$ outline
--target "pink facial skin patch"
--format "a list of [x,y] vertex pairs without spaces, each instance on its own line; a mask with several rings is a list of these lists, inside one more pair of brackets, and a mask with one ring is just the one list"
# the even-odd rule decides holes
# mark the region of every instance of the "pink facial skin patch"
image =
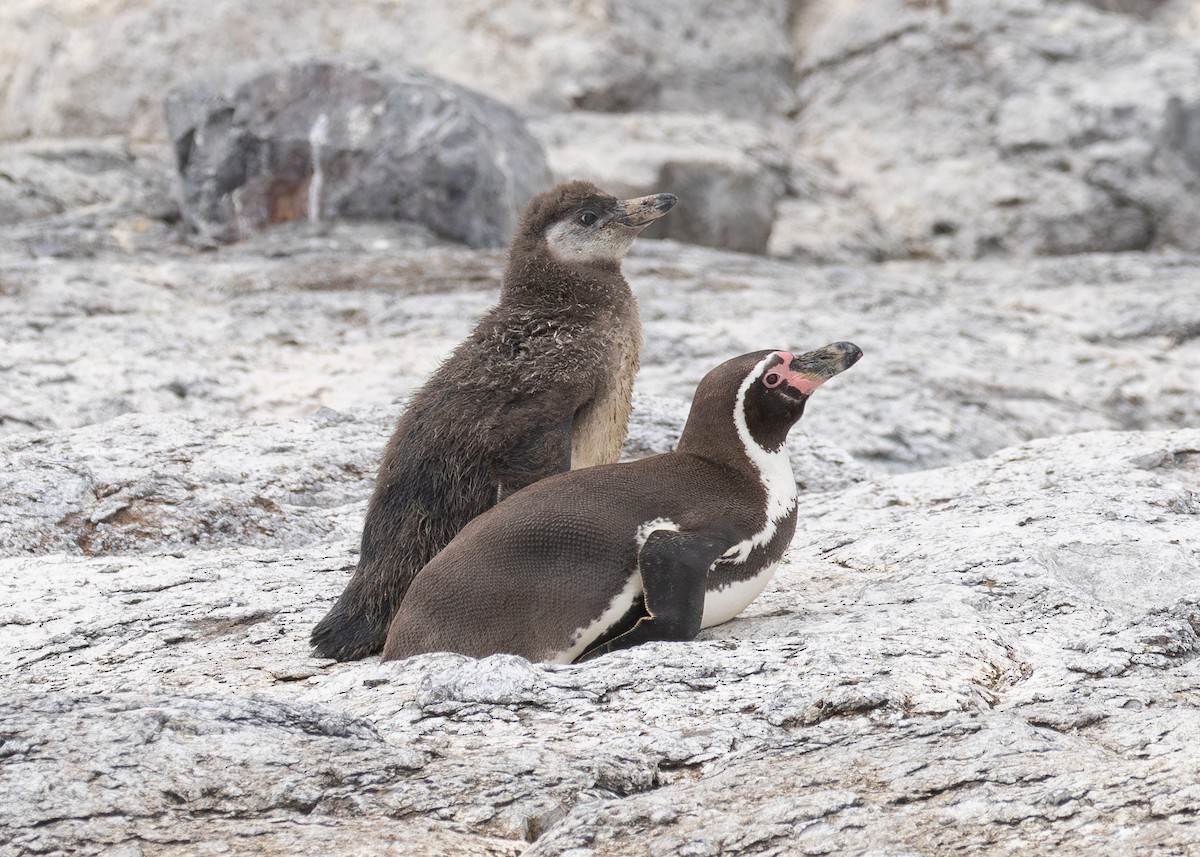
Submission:
[[792,352],[778,351],[774,354],[782,359],[783,363],[770,369],[763,377],[763,384],[770,388],[778,387],[782,382],[804,395],[809,395],[827,379],[821,378],[815,378],[810,375],[798,373],[791,370],[790,365],[794,358]]

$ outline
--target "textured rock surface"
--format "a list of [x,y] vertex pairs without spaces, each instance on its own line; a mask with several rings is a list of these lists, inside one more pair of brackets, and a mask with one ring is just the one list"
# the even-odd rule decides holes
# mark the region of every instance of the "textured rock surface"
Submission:
[[[41,136],[0,150],[0,854],[209,855],[862,855],[964,854],[1194,857],[1200,837],[1200,294],[1195,221],[1197,8],[1193,0],[1060,2],[521,2],[187,3],[182,0],[8,0],[0,5],[0,135]],[[771,200],[770,258],[640,240],[624,266],[641,303],[646,339],[627,456],[655,453],[674,443],[696,380],[719,360],[756,347],[809,347],[845,337],[866,349],[862,365],[818,392],[790,449],[802,493],[798,534],[774,581],[742,616],[688,644],[655,644],[570,668],[435,654],[400,663],[337,664],[308,656],[307,635],[349,578],[377,456],[406,397],[495,297],[504,254],[464,249],[415,224],[293,221],[207,252],[183,238],[168,148],[127,141],[162,138],[160,93],[248,56],[276,60],[334,53],[412,61],[520,107],[558,174],[583,174],[620,193],[674,189],[693,221],[676,238],[761,249],[764,203],[720,221],[708,201]],[[1177,250],[1022,259],[1023,255],[1174,245]],[[126,140],[43,139],[103,129]]]
[[335,846],[355,855],[409,847],[433,854],[847,853],[917,853],[1016,849],[1045,854],[1188,854],[1197,837],[1194,774],[1200,727],[1200,605],[1194,584],[1200,557],[1200,431],[1101,433],[1038,441],[948,469],[878,479],[801,500],[804,526],[774,584],[737,620],[690,644],[655,644],[574,667],[542,667],[511,657],[424,656],[404,662],[339,665],[307,658],[303,638],[348,571],[324,572],[346,544],[288,550],[225,546],[179,556],[29,557],[0,560],[6,643],[0,722],[6,853],[208,850],[225,840],[235,853],[284,853]]
[[[1000,262],[814,267],[692,248],[671,242],[641,242],[624,266],[642,307],[645,335],[640,391],[686,403],[698,378],[727,356],[763,347],[806,347],[846,338],[865,348],[871,369],[823,389],[803,425],[814,437],[834,439],[857,459],[888,470],[912,470],[978,457],[1033,437],[1097,429],[1159,429],[1200,424],[1200,299],[1197,262],[1186,257],[1078,256],[1013,267]],[[212,254],[42,260],[0,259],[0,328],[7,346],[0,367],[0,432],[77,427],[131,412],[174,412],[260,420],[379,406],[408,394],[468,330],[481,309],[494,300],[504,256],[442,247],[408,250],[401,239],[370,232],[344,244],[332,233],[314,247],[302,234],[292,245],[271,244],[273,259],[260,259],[251,244]]]
[[[236,423],[191,417],[130,414],[70,432],[33,435],[24,433],[0,440],[5,469],[0,475],[0,554],[58,554],[159,553],[234,544],[246,547],[300,547],[357,537],[384,443],[393,429],[402,404],[353,414],[324,409],[312,417],[278,423]],[[789,443],[794,472],[803,491],[826,491],[866,479],[866,471],[834,444],[798,430]],[[638,395],[636,416],[624,457],[641,457],[673,450],[687,416],[687,406],[675,399]]]
[[776,205],[776,215],[767,249],[770,255],[820,263],[852,263],[862,261],[876,262],[905,257],[907,252],[901,236],[893,231],[883,218],[873,211],[869,202],[860,195],[855,181],[841,174],[835,164],[809,154],[809,150],[796,144],[787,174],[789,191]]
[[124,145],[113,142],[77,141],[8,144],[0,149],[0,226],[9,227],[29,220],[43,220],[82,209],[108,208],[123,211],[129,216],[168,218],[173,215],[172,175],[159,147]]
[[[0,821],[1,854],[55,853],[636,854],[881,853],[962,851],[1185,856],[1195,839],[1200,533],[1200,434],[1195,425],[1200,262],[1185,257],[1085,256],[1028,263],[915,263],[817,268],[663,242],[639,244],[625,267],[642,304],[647,344],[627,454],[655,453],[673,444],[695,380],[723,356],[758,346],[855,339],[868,351],[861,368],[815,396],[793,450],[804,522],[776,580],[742,617],[688,645],[654,645],[569,669],[435,654],[398,664],[335,664],[309,657],[306,636],[349,577],[376,458],[404,397],[494,298],[502,254],[419,244],[370,226],[326,231],[286,230],[207,254],[159,240],[157,251],[130,254],[93,237],[77,245],[89,258],[31,259],[20,241],[0,246],[3,423],[0,528],[0,786],[8,797]],[[1024,438],[1094,428],[1128,430],[1054,437],[996,451]]]
[[553,171],[560,181],[576,176],[588,179],[618,195],[635,196],[668,189],[686,203],[644,232],[646,238],[668,237],[689,243],[755,253],[765,252],[776,218],[776,205],[786,189],[787,159],[784,148],[786,136],[778,123],[770,123],[770,128],[745,120],[734,120],[714,114],[663,113],[634,113],[618,116],[597,113],[579,112],[548,115],[531,123],[531,130],[546,148]]
[[552,184],[543,151],[514,112],[494,100],[417,70],[390,71],[334,59],[252,68],[229,74],[224,83],[194,84],[172,90],[166,99],[166,117],[182,185],[183,211],[189,223],[206,237],[232,242],[271,225],[296,219],[414,221],[440,236],[478,248],[506,245],[523,203]]
[[[976,257],[1008,253],[1050,255],[1097,250],[1134,250],[1162,246],[1200,248],[1200,175],[1192,117],[1200,104],[1197,45],[1120,15],[1108,15],[1073,4],[1044,4],[1019,0],[960,0],[945,5],[895,3],[859,4],[814,30],[800,68],[802,149],[853,184],[871,217],[904,247],[905,256]],[[864,216],[858,226],[870,232],[871,220]]]
[[[300,11],[282,0],[247,4],[217,0],[200,7],[181,0],[15,0],[0,7],[0,139],[100,133],[162,141],[161,94],[251,59],[276,63],[336,54],[384,64],[403,61],[499,99],[531,119],[557,173],[590,175],[645,191],[671,180],[684,205],[658,228],[683,241],[823,262],[872,261],[895,258],[960,258],[1173,248],[1200,250],[1200,143],[1197,136],[1200,7],[1188,0],[1164,3],[955,0],[947,3],[845,0],[640,3],[630,0],[429,4],[413,0],[308,5]],[[300,121],[278,154],[295,157],[286,182],[250,195],[249,212],[270,199],[276,216],[304,211],[308,140],[320,110]],[[38,201],[0,181],[0,200],[36,213]],[[360,122],[338,123],[331,106],[328,136],[349,141]],[[391,205],[384,193],[358,197]]]
[[795,102],[788,85],[794,55],[784,27],[788,4],[783,0],[665,0],[649,6],[636,0],[605,0],[568,5],[552,0],[462,0],[446,4],[409,0],[306,4],[302,9],[288,0],[263,0],[250,7],[238,0],[212,0],[200,7],[188,0],[6,0],[0,8],[0,137],[133,135],[140,139],[164,139],[160,102],[163,92],[194,78],[211,76],[238,62],[341,53],[382,61],[403,60],[514,105],[559,110],[686,109],[746,115],[785,111]]
[[115,141],[73,140],[11,143],[0,146],[0,249],[34,257],[85,256],[101,251],[132,251],[153,247],[161,250],[175,229],[180,213],[174,196],[175,175],[167,152],[162,147],[119,143]]

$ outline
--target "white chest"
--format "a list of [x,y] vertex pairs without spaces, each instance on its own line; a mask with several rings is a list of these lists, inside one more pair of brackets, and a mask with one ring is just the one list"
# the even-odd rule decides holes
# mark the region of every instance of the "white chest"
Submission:
[[743,577],[736,574],[736,566],[748,562],[755,548],[765,548],[775,539],[781,523],[794,512],[796,501],[796,483],[785,445],[773,451],[765,449],[755,441],[746,422],[743,406],[746,391],[760,373],[761,365],[747,379],[737,397],[733,418],[746,455],[758,472],[761,486],[765,494],[765,523],[762,529],[728,549],[717,563],[726,567],[732,566],[733,579],[725,585],[713,588],[720,583],[713,579],[711,570],[701,627],[710,627],[730,620],[744,609],[766,587],[778,565],[778,561],[769,563],[751,575]]
[[752,577],[734,582],[719,590],[710,590],[706,593],[702,623],[702,629],[721,624],[735,617],[759,595],[773,576],[779,563],[770,563]]
[[641,344],[640,330],[634,327],[617,338],[610,359],[612,368],[604,385],[600,388],[592,402],[578,415],[573,431],[571,468],[576,469],[615,462],[619,458],[622,444],[626,435],[628,418],[631,410],[633,383],[639,364]]

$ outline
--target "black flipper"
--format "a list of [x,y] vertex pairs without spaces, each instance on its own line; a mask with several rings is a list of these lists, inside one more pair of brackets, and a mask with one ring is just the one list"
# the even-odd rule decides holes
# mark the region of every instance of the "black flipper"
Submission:
[[586,660],[613,651],[656,640],[685,641],[694,639],[701,628],[708,570],[728,546],[726,542],[709,536],[683,533],[667,530],[658,530],[650,534],[640,551],[638,561],[646,612],[629,630],[585,652],[576,661]]

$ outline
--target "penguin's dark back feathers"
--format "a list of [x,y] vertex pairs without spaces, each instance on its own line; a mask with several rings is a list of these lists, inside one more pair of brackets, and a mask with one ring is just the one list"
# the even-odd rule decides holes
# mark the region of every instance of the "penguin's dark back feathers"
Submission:
[[[622,464],[597,466],[540,480],[473,521],[418,575],[394,619],[383,658],[401,658],[427,651],[446,650],[481,657],[501,650],[544,661],[559,652],[572,630],[587,625],[606,605],[589,602],[584,592],[613,593],[623,589],[637,562],[639,526],[658,518],[668,519],[685,531],[702,528],[713,533],[725,532],[731,545],[737,533],[758,531],[764,523],[761,505],[746,502],[746,492],[762,492],[749,477],[702,458],[671,453]],[[448,621],[424,621],[434,615]]]

